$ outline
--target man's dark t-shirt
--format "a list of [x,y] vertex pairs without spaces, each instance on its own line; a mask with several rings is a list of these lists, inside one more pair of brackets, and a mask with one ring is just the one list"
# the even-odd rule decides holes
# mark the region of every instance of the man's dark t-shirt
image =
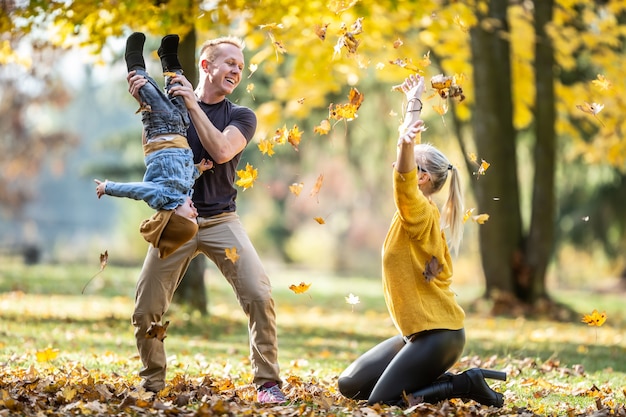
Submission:
[[[208,217],[236,210],[236,204],[237,190],[234,185],[238,163],[241,157],[242,151],[229,161],[223,164],[215,164],[213,168],[204,172],[196,181],[192,199],[201,217]],[[199,102],[201,108],[218,130],[223,131],[227,126],[231,125],[239,129],[249,143],[255,133],[257,123],[256,116],[252,110],[246,107],[237,105],[225,98],[223,101],[215,104],[207,104]],[[213,161],[212,157],[203,147],[192,123],[188,130],[188,141],[194,155],[194,162],[198,163],[204,158]]]

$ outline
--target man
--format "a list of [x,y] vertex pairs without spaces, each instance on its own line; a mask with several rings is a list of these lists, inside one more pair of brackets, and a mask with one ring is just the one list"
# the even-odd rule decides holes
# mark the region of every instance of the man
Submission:
[[[144,389],[157,392],[165,386],[166,356],[163,342],[154,338],[145,338],[146,332],[153,322],[159,323],[171,302],[173,295],[193,257],[201,252],[212,260],[232,286],[248,320],[253,381],[258,389],[257,400],[262,403],[284,403],[286,399],[280,388],[282,384],[279,373],[274,302],[271,296],[271,285],[258,255],[236,213],[237,190],[234,185],[237,165],[243,151],[256,131],[256,115],[248,108],[234,104],[226,98],[240,83],[244,66],[243,43],[240,39],[228,36],[208,41],[201,47],[199,61],[199,84],[195,91],[189,81],[182,74],[172,77],[172,83],[181,83],[170,88],[170,95],[183,97],[191,119],[187,137],[196,161],[213,161],[214,167],[199,178],[194,187],[193,201],[197,209],[199,230],[196,236],[167,258],[160,259],[157,252],[150,246],[137,284],[135,310],[132,317],[138,350],[143,364],[140,374]],[[139,100],[138,90],[148,81],[143,77],[131,72],[128,77],[130,94]],[[235,263],[227,258],[225,250],[235,247],[239,258]]]

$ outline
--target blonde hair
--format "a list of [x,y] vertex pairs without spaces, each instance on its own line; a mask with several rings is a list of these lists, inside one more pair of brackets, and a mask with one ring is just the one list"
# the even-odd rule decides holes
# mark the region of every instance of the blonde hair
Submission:
[[453,166],[441,151],[429,144],[419,144],[415,146],[414,151],[416,162],[420,168],[429,173],[432,193],[438,192],[444,185],[449,175],[450,181],[448,197],[442,208],[441,221],[441,225],[442,229],[449,228],[448,238],[450,247],[455,254],[458,254],[458,250],[463,236],[463,193],[457,168]]
[[233,45],[237,47],[243,51],[245,47],[245,43],[241,38],[234,36],[230,35],[209,40],[203,43],[200,49],[199,60],[201,62],[203,58],[211,62],[215,59],[218,50],[216,47],[221,44],[229,44]]

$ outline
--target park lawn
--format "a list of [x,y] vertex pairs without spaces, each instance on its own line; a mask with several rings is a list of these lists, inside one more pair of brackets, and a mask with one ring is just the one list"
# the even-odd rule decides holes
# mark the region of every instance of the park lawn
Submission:
[[[169,357],[168,386],[154,401],[130,391],[137,383],[139,365],[130,318],[133,306],[134,284],[139,268],[108,266],[80,294],[84,286],[99,269],[80,265],[44,265],[29,267],[10,261],[0,263],[0,417],[10,411],[25,414],[41,411],[49,415],[78,414],[106,415],[114,413],[137,415],[194,415],[402,415],[407,412],[397,407],[372,407],[342,398],[336,391],[336,377],[349,363],[378,342],[395,334],[384,304],[379,279],[335,276],[327,273],[270,267],[277,310],[281,369],[291,404],[264,408],[255,403],[249,362],[246,321],[227,283],[215,270],[208,270],[209,315],[205,317],[175,305],[165,317],[170,323],[165,341]],[[591,415],[595,412],[624,416],[626,380],[623,293],[596,294],[556,290],[553,295],[579,312],[581,317],[595,309],[607,312],[608,320],[602,327],[591,327],[579,321],[561,322],[490,316],[481,312],[468,313],[466,354],[452,371],[459,372],[474,366],[505,370],[509,377],[506,382],[488,381],[507,398],[502,409],[479,407],[476,403],[453,400],[436,405],[417,405],[409,410],[411,415],[429,415],[439,410],[455,410],[456,414],[503,415]],[[478,286],[465,285],[455,289],[462,304],[468,305],[481,294]],[[303,294],[295,294],[288,286],[302,282],[312,286]],[[350,293],[360,298],[357,304],[346,303]]]

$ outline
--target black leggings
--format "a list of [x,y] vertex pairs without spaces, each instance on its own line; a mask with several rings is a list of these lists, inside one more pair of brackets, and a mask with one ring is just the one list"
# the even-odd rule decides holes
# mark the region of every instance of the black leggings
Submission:
[[396,336],[388,339],[375,346],[354,361],[340,376],[338,380],[339,391],[346,397],[358,400],[368,400],[368,404],[381,403],[395,404],[401,400],[403,392],[410,393],[429,385],[456,363],[462,353],[465,342],[465,333],[463,328],[459,330],[431,330],[418,333],[406,339],[401,336]]

